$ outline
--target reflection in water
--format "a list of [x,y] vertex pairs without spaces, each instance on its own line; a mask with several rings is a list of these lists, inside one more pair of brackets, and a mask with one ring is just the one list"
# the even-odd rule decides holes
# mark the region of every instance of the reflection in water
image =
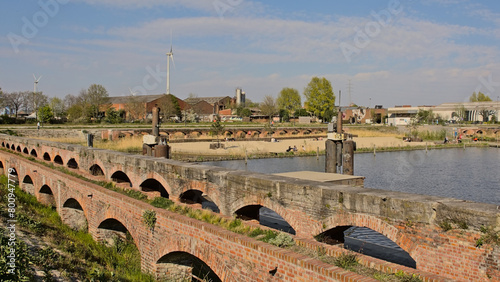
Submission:
[[[355,166],[354,171],[356,175],[366,176],[364,187],[420,194],[454,198],[500,205],[500,150],[496,148],[467,148],[466,150],[460,149],[429,150],[426,154],[425,150],[377,153],[376,157],[372,153],[355,154]],[[263,159],[248,160],[248,165],[243,161],[206,162],[205,164],[264,173],[277,173],[295,171],[324,171],[324,156],[321,156],[318,161],[316,157],[306,157]]]

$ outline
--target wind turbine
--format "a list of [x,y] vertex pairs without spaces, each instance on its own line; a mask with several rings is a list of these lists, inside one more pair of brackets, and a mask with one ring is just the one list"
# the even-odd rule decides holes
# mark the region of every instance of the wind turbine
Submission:
[[167,81],[166,90],[166,94],[171,94],[170,91],[170,59],[171,59],[175,69],[175,64],[173,56],[172,41],[172,32],[171,34],[171,47],[170,52],[166,53],[167,57]]
[[34,80],[34,93],[37,93],[37,85],[40,80],[42,76],[41,76],[37,79],[35,75],[36,74],[33,74]]
[[130,94],[133,96],[135,96],[138,92],[131,91],[133,90],[129,87]]

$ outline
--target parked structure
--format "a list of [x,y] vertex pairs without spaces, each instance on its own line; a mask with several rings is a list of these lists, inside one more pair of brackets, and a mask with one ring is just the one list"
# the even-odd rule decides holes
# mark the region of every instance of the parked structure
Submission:
[[374,123],[379,124],[384,122],[384,118],[387,114],[387,110],[381,105],[377,105],[373,108],[365,107],[342,107],[341,109],[343,113],[342,119],[343,123],[354,124],[367,123],[369,124]]
[[419,106],[413,107],[409,105],[397,106],[388,109],[388,124],[396,126],[401,125],[407,125],[412,118],[416,116],[419,110],[431,110],[434,114],[439,116],[443,120],[449,121],[451,120],[458,121],[481,122],[490,121],[494,116],[498,118],[500,111],[500,102],[496,101],[491,101],[489,102],[474,102],[452,103],[445,103],[435,106]]

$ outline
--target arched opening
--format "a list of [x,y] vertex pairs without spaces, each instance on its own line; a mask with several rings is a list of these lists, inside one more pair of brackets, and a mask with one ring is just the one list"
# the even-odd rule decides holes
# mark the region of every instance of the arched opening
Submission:
[[15,151],[22,152],[22,150],[19,144],[16,149],[17,150]]
[[350,226],[338,226],[315,236],[318,241],[332,245],[343,245],[347,249],[390,262],[413,268],[416,268],[416,261],[405,251],[394,242],[382,234],[366,227]]
[[128,186],[132,187],[132,184],[129,178],[125,173],[121,171],[116,171],[118,172],[113,173],[111,177],[112,181],[116,182],[118,184],[128,184]]
[[10,149],[10,147],[9,143],[6,143],[5,147],[8,149]]
[[140,186],[140,187],[142,191],[147,193],[148,194],[148,198],[152,198],[159,197],[169,198],[169,195],[167,191],[161,183],[155,179],[146,179]]
[[27,147],[26,146],[23,150],[24,155],[25,154],[29,154],[29,151]]
[[51,161],[51,157],[50,156],[46,151],[43,156],[43,159],[46,161]]
[[187,191],[186,191],[180,195],[180,200],[182,203],[193,204],[199,204],[201,205],[203,209],[208,209],[214,212],[219,213],[220,213],[220,210],[216,204],[210,199],[208,195],[204,194],[203,193],[202,191],[198,190],[189,190]]
[[185,252],[172,252],[160,258],[157,262],[157,279],[164,279],[168,281],[210,281],[215,282],[222,281],[207,264],[195,256]]
[[32,149],[30,153],[30,155],[36,158],[37,157],[37,153],[35,149]]
[[71,227],[72,229],[80,231],[87,231],[88,226],[87,225],[87,220],[84,213],[83,209],[78,201],[70,197],[63,205],[61,213],[61,217],[64,223]]
[[34,186],[34,184],[31,177],[28,175],[26,175],[23,180],[22,183],[21,188],[26,192],[32,195],[35,195]]
[[89,172],[92,174],[90,175],[97,176],[104,176],[104,173],[102,169],[99,165],[95,164],[90,167]]
[[54,163],[61,165],[64,165],[64,163],[62,159],[59,155],[56,155],[54,158]]
[[74,169],[78,169],[78,164],[74,158],[71,158],[67,163],[68,168]]
[[40,190],[39,193],[39,201],[43,204],[54,207],[56,206],[56,203],[54,195],[51,189],[48,185],[43,185]]
[[279,214],[268,208],[264,207],[260,205],[250,205],[244,207],[240,209],[235,213],[237,217],[243,220],[254,220],[258,221],[261,225],[285,232],[295,235],[296,233],[294,229],[289,225],[287,221],[282,218]]
[[123,241],[127,242],[134,243],[127,228],[119,221],[115,219],[111,218],[103,221],[98,227],[98,240],[103,242],[109,246],[113,246],[119,241],[123,242]]
[[5,143],[3,141],[1,144],[2,147],[5,147]]
[[0,161],[0,175],[3,175],[4,173],[4,167],[3,162]]
[[12,151],[13,150],[15,150],[15,145],[13,143],[11,146]]

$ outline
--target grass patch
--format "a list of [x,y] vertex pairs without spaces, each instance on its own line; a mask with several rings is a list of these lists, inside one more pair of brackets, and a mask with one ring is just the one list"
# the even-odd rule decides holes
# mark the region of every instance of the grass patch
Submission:
[[[73,230],[62,222],[56,210],[38,202],[35,197],[24,192],[16,186],[15,191],[17,208],[16,213],[21,229],[42,237],[44,242],[50,242],[48,247],[37,247],[33,252],[27,253],[25,243],[18,239],[18,249],[17,256],[22,256],[21,261],[16,260],[18,270],[23,273],[17,273],[15,278],[9,278],[8,274],[2,272],[6,269],[1,267],[0,276],[6,281],[31,281],[33,277],[32,264],[45,271],[45,280],[52,281],[50,270],[59,270],[65,278],[71,277],[86,281],[155,281],[153,277],[141,272],[139,252],[130,236],[125,240],[116,239],[114,246],[108,247],[103,244],[95,242],[89,233]],[[6,176],[0,176],[0,197],[4,199],[8,193]],[[5,231],[1,230],[0,241],[5,242]],[[6,211],[6,200],[0,203],[2,211]],[[27,277],[27,280],[17,280],[17,277]],[[9,215],[5,212],[1,212],[4,219]],[[4,245],[2,243],[2,253]],[[24,268],[19,266],[24,264]]]

